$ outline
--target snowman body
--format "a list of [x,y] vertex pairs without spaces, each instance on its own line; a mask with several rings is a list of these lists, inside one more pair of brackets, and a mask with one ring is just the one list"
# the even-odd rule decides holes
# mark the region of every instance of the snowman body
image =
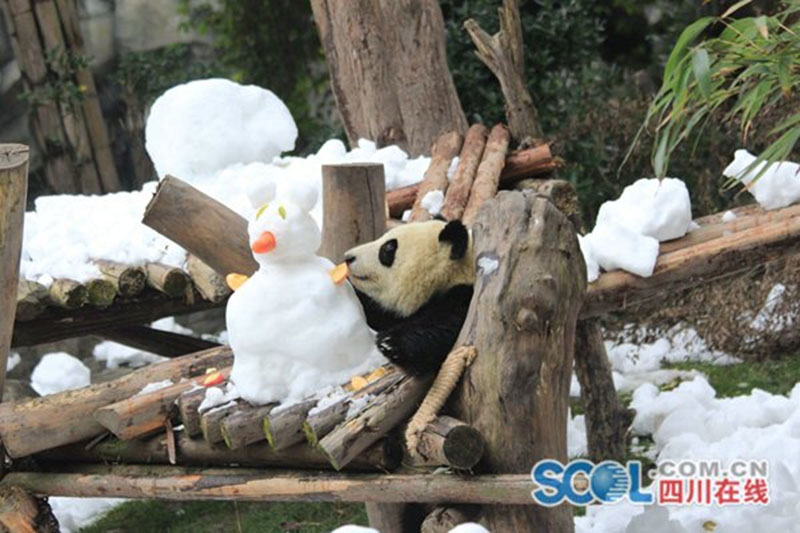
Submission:
[[229,339],[234,355],[234,362],[231,378],[243,398],[256,405],[279,401],[295,401],[313,394],[326,386],[341,384],[357,373],[368,370],[378,360],[372,332],[368,328],[361,305],[349,283],[335,285],[329,274],[334,264],[314,254],[320,243],[320,232],[309,212],[315,202],[310,198],[275,200],[269,195],[270,200],[261,206],[248,227],[251,246],[259,268],[230,298],[225,312]]

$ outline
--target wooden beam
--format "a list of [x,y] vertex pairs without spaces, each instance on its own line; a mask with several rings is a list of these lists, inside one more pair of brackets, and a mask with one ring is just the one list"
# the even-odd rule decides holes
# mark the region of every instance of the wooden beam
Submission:
[[93,413],[101,407],[130,398],[148,384],[169,379],[175,381],[200,375],[209,367],[222,367],[232,364],[232,354],[228,347],[220,347],[147,366],[134,371],[119,379],[29,400],[0,404],[0,438],[9,456],[17,458],[50,448],[90,438],[104,432],[105,428],[94,420]]
[[62,308],[50,307],[34,319],[15,323],[11,347],[30,346],[98,333],[106,330],[149,323],[163,317],[181,315],[224,306],[224,302],[210,302],[199,297],[194,298],[194,302],[190,303],[182,299],[172,299],[151,289],[147,289],[137,297],[128,299],[118,299],[106,309],[99,309],[87,306],[72,310]]
[[175,357],[220,346],[220,344],[192,336],[156,329],[146,326],[127,326],[102,331],[95,333],[101,337],[128,346],[167,357]]
[[257,269],[257,264],[252,256],[247,231],[247,221],[242,217],[216,200],[188,184],[172,176],[166,176],[159,184],[155,194],[146,208],[142,222],[146,225],[175,242],[197,257],[223,276],[233,272],[250,275]]
[[464,224],[471,225],[477,216],[478,211],[484,202],[494,197],[497,191],[500,177],[505,161],[510,139],[509,131],[502,123],[493,127],[488,137],[481,161],[477,169],[468,202],[463,214]]
[[1,401],[6,372],[6,365],[10,349],[17,301],[20,261],[22,245],[24,217],[27,194],[29,151],[27,146],[19,144],[0,144],[0,399]]
[[474,124],[467,131],[459,157],[459,162],[454,175],[448,186],[441,214],[447,220],[461,219],[468,202],[475,175],[485,147],[488,134],[488,129],[482,124]]
[[460,152],[464,137],[458,131],[451,131],[440,135],[433,145],[431,152],[431,162],[419,186],[414,204],[412,208],[409,221],[418,222],[433,219],[432,215],[422,205],[422,201],[427,194],[438,190],[444,195],[449,185],[448,176],[448,171],[452,161]]
[[534,508],[530,492],[534,487],[529,474],[486,475],[469,477],[450,475],[432,476],[428,474],[365,474],[305,473],[240,469],[202,469],[148,466],[71,466],[67,472],[11,472],[0,482],[2,486],[15,485],[38,495],[86,497],[111,497],[157,499],[181,501],[200,500],[273,501],[409,502],[495,503],[502,502],[506,507],[520,505]]

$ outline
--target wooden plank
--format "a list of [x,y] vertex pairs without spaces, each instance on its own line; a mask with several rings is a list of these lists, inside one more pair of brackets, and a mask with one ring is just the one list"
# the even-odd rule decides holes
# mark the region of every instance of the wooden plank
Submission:
[[367,474],[305,473],[240,469],[199,469],[163,466],[72,466],[65,472],[11,472],[0,482],[2,486],[15,485],[38,495],[56,496],[137,498],[173,500],[301,501],[460,503],[496,503],[533,506],[531,491],[535,488],[528,473],[472,476],[413,474]]
[[8,454],[13,458],[21,457],[50,448],[90,438],[104,432],[105,428],[93,419],[92,415],[98,408],[132,397],[148,384],[169,379],[175,381],[204,374],[207,367],[222,367],[232,364],[232,355],[228,347],[220,347],[144,367],[116,380],[29,400],[0,404],[0,437]]
[[0,144],[0,399],[1,401],[6,372],[6,365],[10,349],[17,301],[20,262],[23,234],[24,217],[27,194],[29,154],[28,146],[18,144]]

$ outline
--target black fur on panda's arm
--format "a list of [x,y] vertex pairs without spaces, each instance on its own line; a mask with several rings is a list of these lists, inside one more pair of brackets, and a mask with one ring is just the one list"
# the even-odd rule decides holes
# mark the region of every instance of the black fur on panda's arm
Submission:
[[437,371],[455,343],[465,320],[473,292],[473,287],[469,285],[459,285],[432,299],[415,313],[384,330],[379,331],[376,342],[379,349],[385,357],[408,374],[421,375]]

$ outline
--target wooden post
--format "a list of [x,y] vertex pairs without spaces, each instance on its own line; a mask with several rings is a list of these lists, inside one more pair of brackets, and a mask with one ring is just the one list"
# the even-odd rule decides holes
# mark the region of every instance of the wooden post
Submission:
[[322,233],[322,243],[318,254],[329,259],[335,263],[341,262],[345,251],[355,246],[379,238],[386,230],[385,195],[385,181],[383,164],[352,164],[322,165],[323,184],[323,203],[324,209]]
[[27,194],[27,179],[29,156],[28,147],[20,144],[0,144],[0,401],[5,380],[7,361],[11,344],[17,298],[19,270],[23,232],[24,217]]
[[[585,267],[579,262],[580,252],[573,225],[551,202],[527,192],[501,192],[481,209],[473,229],[475,256],[487,263],[496,262],[496,268],[478,269],[475,291],[480,297],[474,299],[457,345],[474,345],[478,355],[467,371],[453,398],[453,416],[475,427],[483,436],[486,444],[484,460],[475,467],[479,472],[506,473],[528,472],[538,460],[546,458],[567,461],[566,423],[577,317],[586,285]],[[492,531],[574,531],[572,512],[567,506],[549,508],[537,506],[486,505],[479,521]]]

